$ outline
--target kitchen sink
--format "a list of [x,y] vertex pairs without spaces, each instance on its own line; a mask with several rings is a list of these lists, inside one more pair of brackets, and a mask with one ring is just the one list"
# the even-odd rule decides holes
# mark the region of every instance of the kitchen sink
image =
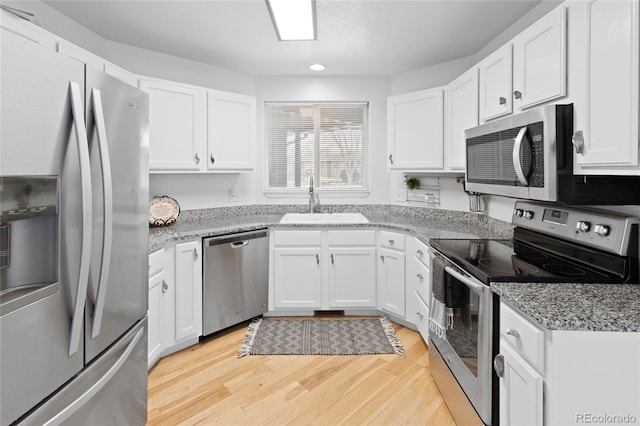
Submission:
[[286,213],[280,221],[279,224],[365,224],[369,223],[368,219],[360,213]]

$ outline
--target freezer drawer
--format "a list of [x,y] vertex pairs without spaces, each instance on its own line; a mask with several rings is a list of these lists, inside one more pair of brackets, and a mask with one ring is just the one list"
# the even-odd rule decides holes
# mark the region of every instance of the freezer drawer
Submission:
[[268,297],[268,230],[263,230],[244,233],[203,239],[204,262],[203,267],[204,272],[203,281],[203,335],[207,335],[233,325],[262,314],[267,311]]
[[17,424],[21,425],[145,425],[147,417],[147,321],[146,316],[103,354],[37,409]]

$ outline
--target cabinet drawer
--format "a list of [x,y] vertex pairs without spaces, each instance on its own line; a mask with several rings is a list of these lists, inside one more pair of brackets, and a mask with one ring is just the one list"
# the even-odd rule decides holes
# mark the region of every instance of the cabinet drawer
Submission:
[[429,246],[424,243],[416,238],[415,239],[415,252],[414,254],[417,260],[420,260],[428,269],[430,266]]
[[416,326],[426,344],[428,340],[428,325],[429,309],[424,301],[418,294],[414,292],[413,296],[416,300],[417,311],[416,314]]
[[362,246],[375,246],[375,230],[332,230],[328,232],[328,243],[332,246],[355,246],[353,245]]
[[422,262],[418,260],[414,260],[416,268],[415,286],[415,290],[427,303],[430,299],[430,271]]
[[319,246],[322,242],[321,231],[317,230],[280,230],[273,232],[274,240],[276,246]]
[[511,307],[504,303],[500,303],[500,336],[501,340],[509,343],[522,356],[541,372],[543,372],[544,348],[544,331],[532,323]]
[[380,231],[379,235],[380,237],[380,243],[381,247],[384,247],[404,251],[405,249],[405,235],[398,233],[386,231]]
[[149,255],[149,277],[153,276],[159,272],[164,268],[165,250],[163,249],[159,249]]

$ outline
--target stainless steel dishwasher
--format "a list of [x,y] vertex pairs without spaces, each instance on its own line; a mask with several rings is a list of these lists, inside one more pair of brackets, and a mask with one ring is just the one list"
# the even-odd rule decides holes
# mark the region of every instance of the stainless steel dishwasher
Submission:
[[203,238],[203,250],[204,254],[203,273],[203,335],[207,335],[260,315],[267,311],[268,299],[268,230],[263,229],[255,231],[207,238]]

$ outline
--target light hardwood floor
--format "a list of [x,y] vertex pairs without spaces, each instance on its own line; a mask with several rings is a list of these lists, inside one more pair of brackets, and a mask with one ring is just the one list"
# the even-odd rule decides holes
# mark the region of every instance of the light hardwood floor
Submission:
[[237,351],[245,334],[247,323],[243,323],[216,337],[162,359],[149,373],[148,425],[324,425],[455,425],[453,420],[429,372],[427,347],[418,333],[394,323],[395,330],[405,348],[406,358],[390,355],[342,356],[248,356],[236,359]]

